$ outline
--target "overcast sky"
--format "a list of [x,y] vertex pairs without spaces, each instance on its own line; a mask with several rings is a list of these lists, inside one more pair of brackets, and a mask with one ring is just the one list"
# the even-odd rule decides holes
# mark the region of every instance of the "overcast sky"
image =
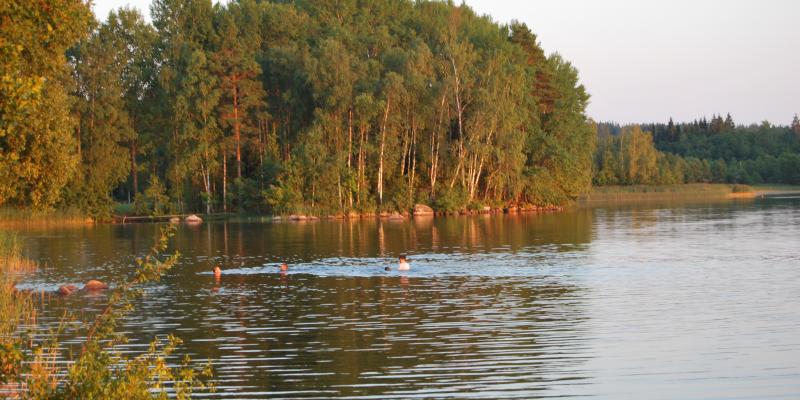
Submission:
[[[636,122],[665,121],[671,116],[677,121],[686,121],[716,113],[731,113],[737,124],[746,124],[768,120],[776,124],[788,124],[795,113],[800,113],[800,24],[796,21],[800,13],[800,1],[787,0],[465,0],[481,14],[489,14],[497,21],[505,23],[515,19],[527,23],[538,36],[546,52],[558,52],[579,70],[581,80],[592,96],[588,115],[599,121]],[[147,12],[150,0],[95,0],[95,12],[102,20],[112,8],[128,4]]]

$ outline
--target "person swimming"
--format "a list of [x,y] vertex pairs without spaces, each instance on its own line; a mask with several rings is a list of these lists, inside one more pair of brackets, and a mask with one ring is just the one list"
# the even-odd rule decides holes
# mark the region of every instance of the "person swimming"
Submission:
[[213,272],[215,279],[220,279],[222,272],[222,271],[219,265],[215,265],[214,269],[213,267]]
[[391,267],[387,266],[383,269],[386,271],[391,271]]
[[407,260],[405,255],[400,255],[399,258],[399,263],[398,270],[403,271],[410,270],[410,266]]
[[281,272],[287,272],[289,267],[288,266],[286,263],[282,263],[279,268]]

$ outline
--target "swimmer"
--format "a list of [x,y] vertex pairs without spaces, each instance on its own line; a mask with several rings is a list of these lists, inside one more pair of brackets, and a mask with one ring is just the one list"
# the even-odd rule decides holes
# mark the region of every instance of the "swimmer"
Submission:
[[222,271],[219,265],[216,265],[213,270],[213,272],[215,279],[220,279],[222,272]]
[[387,266],[383,269],[386,271],[391,271],[391,267]]
[[399,255],[399,265],[398,270],[403,271],[405,271],[410,270],[410,266],[407,260],[405,255],[401,255],[400,257]]
[[283,272],[287,272],[288,270],[288,265],[286,263],[282,263],[280,266],[280,271]]

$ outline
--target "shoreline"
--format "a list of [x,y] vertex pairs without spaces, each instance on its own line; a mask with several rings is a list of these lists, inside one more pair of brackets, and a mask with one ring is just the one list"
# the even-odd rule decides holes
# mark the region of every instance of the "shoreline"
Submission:
[[197,215],[204,221],[221,221],[239,218],[275,222],[297,222],[327,220],[407,220],[417,218],[432,218],[437,217],[488,215],[546,213],[561,212],[569,208],[608,203],[646,203],[654,201],[687,200],[749,200],[768,196],[800,194],[800,186],[782,185],[691,184],[668,185],[594,186],[591,191],[567,205],[556,205],[539,206],[531,205],[495,207],[485,206],[478,209],[467,209],[456,211],[437,211],[426,205],[418,204],[411,210],[403,212],[352,212],[324,215],[311,215],[298,213],[281,215],[224,213],[206,214],[180,214],[157,216],[147,216],[115,214],[108,220],[100,221],[85,217],[77,217],[73,211],[61,216],[58,211],[41,214],[37,214],[22,210],[20,214],[5,212],[0,214],[0,229],[15,230],[23,230],[41,228],[85,226],[99,224],[119,224],[164,222],[193,224],[185,219],[189,215]]
[[607,186],[593,187],[591,192],[581,197],[577,202],[585,205],[589,204],[623,202],[629,203],[672,200],[695,200],[708,199],[721,200],[725,199],[736,200],[745,200],[765,197],[770,195],[791,194],[800,194],[800,186],[777,185],[757,185],[753,186],[737,184],[680,184],[676,185],[646,185],[624,186]]
[[[273,222],[304,222],[342,220],[407,220],[417,218],[432,218],[456,216],[493,215],[507,214],[538,213],[550,213],[563,211],[569,206],[542,206],[527,205],[523,206],[493,207],[488,206],[475,210],[445,211],[435,211],[424,205],[429,210],[423,211],[415,210],[403,212],[352,212],[337,214],[321,215],[311,215],[298,213],[281,215],[261,214],[240,214],[230,213],[208,214],[195,214],[204,221],[213,221],[228,220],[232,218],[258,219]],[[182,219],[178,221],[169,219],[176,217],[171,215],[163,216],[130,216],[114,215],[112,221],[102,222],[97,222],[103,224],[122,224],[160,222],[182,223],[193,224]]]

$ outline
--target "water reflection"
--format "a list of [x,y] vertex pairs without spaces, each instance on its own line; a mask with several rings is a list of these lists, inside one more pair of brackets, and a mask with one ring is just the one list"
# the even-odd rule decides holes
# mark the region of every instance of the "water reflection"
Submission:
[[[345,278],[274,274],[225,277],[220,292],[199,296],[201,306],[191,299],[184,321],[198,321],[197,325],[180,333],[196,357],[216,359],[221,391],[265,391],[273,395],[298,393],[322,395],[331,394],[350,396],[378,395],[383,398],[404,397],[417,393],[453,394],[468,391],[495,397],[500,393],[525,393],[535,388],[545,389],[551,379],[580,379],[581,322],[585,319],[575,287],[562,286],[547,279],[534,279],[524,285],[515,279],[462,277],[443,279],[427,279],[399,276]],[[144,334],[161,334],[167,331],[145,329],[143,321],[139,326]],[[144,308],[158,307],[159,301]]]

